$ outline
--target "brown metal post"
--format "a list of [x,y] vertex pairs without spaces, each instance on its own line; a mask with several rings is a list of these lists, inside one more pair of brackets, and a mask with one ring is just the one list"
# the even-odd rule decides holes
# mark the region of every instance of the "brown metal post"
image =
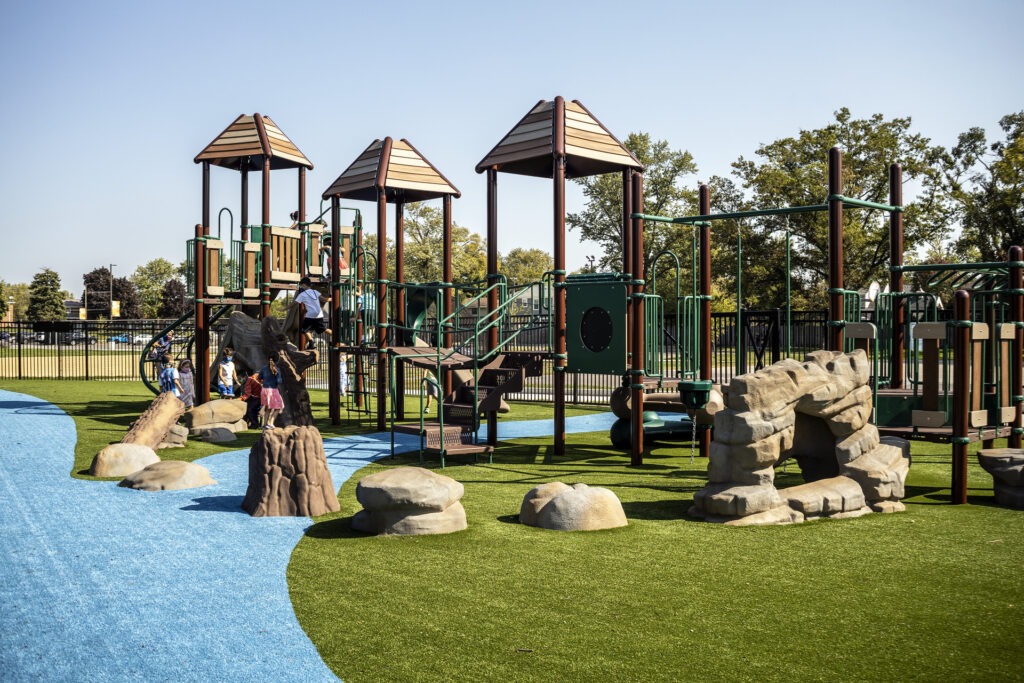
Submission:
[[[487,170],[487,282],[490,288],[497,283],[498,269],[498,235],[496,202],[497,192],[497,169],[493,166]],[[493,327],[488,330],[487,337],[487,346],[488,352],[496,349],[499,343],[499,336],[497,327]],[[492,289],[488,294],[488,311],[495,311],[499,305],[498,290]]]
[[954,406],[953,415],[953,443],[951,489],[951,503],[964,505],[967,501],[967,479],[968,421],[970,409],[971,338],[972,330],[970,326],[970,294],[964,290],[958,290],[955,295],[955,315],[953,368],[954,380],[953,395]]
[[262,262],[261,283],[261,300],[260,315],[262,319],[270,316],[271,294],[271,249],[270,220],[270,157],[265,155],[263,159],[262,180],[261,245]]
[[[204,230],[202,224],[195,224],[194,262],[195,322],[195,343],[196,357],[194,365],[195,379],[196,405],[200,405],[209,401],[210,391],[210,355],[209,351],[208,312],[207,306],[204,301],[205,284],[205,255]],[[204,182],[204,194],[207,189]]]
[[[700,372],[699,376],[701,380],[712,380],[711,325],[711,227],[709,222],[705,222],[699,229],[699,267],[700,307]],[[709,215],[711,205],[710,188],[704,183],[699,190],[699,205],[698,214]],[[699,448],[701,457],[709,457],[711,438],[711,429],[704,429],[699,432]]]
[[1012,246],[1009,250],[1009,286],[1012,291],[1010,313],[1010,317],[1015,325],[1014,341],[1012,346],[1013,350],[1011,357],[1011,399],[1015,405],[1015,418],[1011,426],[1012,431],[1007,444],[1012,448],[1021,448],[1024,434],[1024,369],[1022,365],[1024,361],[1024,268],[1021,263],[1024,259],[1024,249],[1020,246]]
[[386,412],[387,406],[387,335],[386,284],[387,274],[386,265],[386,190],[379,185],[377,201],[377,233],[378,239],[376,304],[377,308],[377,336],[376,340],[377,352],[377,428],[381,432],[387,428]]
[[559,456],[565,454],[565,392],[566,342],[565,253],[565,190],[566,168],[565,141],[565,103],[563,97],[557,96],[554,105],[553,143],[554,237],[554,319],[553,323],[554,349],[553,373],[554,409],[553,423],[554,437],[554,455]]
[[330,279],[330,300],[332,339],[329,360],[329,415],[332,425],[340,424],[340,352],[338,345],[341,339],[341,305],[340,282],[340,204],[338,196],[332,196],[331,201],[331,247],[329,259]]
[[[451,244],[452,236],[452,195],[445,194],[442,198],[443,226],[442,231],[443,250],[442,269],[442,280],[445,285],[442,294],[442,318],[446,320],[451,316],[453,309],[453,293],[451,287],[453,277],[452,248]],[[444,397],[451,393],[451,376],[449,372],[444,372],[443,377],[437,378],[442,384]],[[443,330],[441,344],[447,348],[451,348],[453,342],[452,333],[448,326]],[[490,198],[488,200],[490,208]]]
[[241,241],[244,242],[248,241],[249,237],[248,193],[248,169],[244,168],[240,170],[241,180],[241,198],[240,215]]
[[[353,312],[356,316],[354,344],[360,347],[364,346],[365,328],[365,297],[368,293],[365,288],[365,256],[362,250],[363,242],[362,236],[361,213],[356,214],[354,242],[361,248],[356,251],[355,264],[357,285],[360,289],[362,295],[361,299],[363,303],[355,302],[357,310]],[[355,360],[355,406],[360,409],[364,407],[364,388],[365,358],[363,353],[357,353]]]
[[[400,200],[395,203],[395,251],[396,255],[395,280],[400,285],[405,284],[404,267],[404,202]],[[407,340],[400,338],[406,334],[404,328],[406,324],[405,308],[406,290],[400,287],[395,290],[395,309],[393,317],[397,326],[399,338],[395,338],[396,344],[403,344]],[[404,402],[405,370],[403,362],[396,362],[394,370],[397,395],[395,407],[396,418],[401,420],[405,418]]]
[[[904,273],[893,269],[890,273],[889,291],[893,295],[892,326],[892,343],[890,363],[890,388],[901,389],[904,383],[905,333],[906,317],[906,302],[901,295],[904,285]],[[895,267],[903,267],[904,243],[903,211],[890,212],[890,266]],[[900,164],[891,164],[889,174],[889,204],[895,206],[902,206],[902,168]]]
[[[632,274],[633,262],[632,250],[633,232],[633,221],[630,216],[634,205],[633,200],[633,179],[634,169],[626,167],[623,171],[622,184],[622,217],[621,240],[623,256],[621,269],[624,274]],[[632,298],[627,302],[625,328],[632,331],[633,309]],[[628,358],[632,348],[632,333],[627,333],[626,338],[626,350]]]
[[828,206],[829,239],[828,243],[829,267],[829,350],[842,351],[844,339],[844,298],[841,291],[844,287],[843,218],[843,200],[836,198],[842,194],[842,153],[838,147],[834,147],[829,150],[828,162],[828,189],[829,193]]
[[307,259],[308,259],[307,245],[308,226],[304,226],[306,219],[306,168],[301,165],[298,169],[298,206],[296,222],[298,228],[303,235],[300,239],[299,258],[300,263],[299,266],[301,276],[308,275]]
[[[632,303],[632,331],[631,395],[630,407],[631,421],[631,465],[639,465],[643,464],[644,442],[643,420],[645,361],[645,344],[644,335],[645,312],[644,299],[645,285],[643,280],[644,274],[643,219],[632,219],[632,253],[633,261],[630,267],[632,275],[631,299]],[[632,177],[632,202],[631,213],[643,213],[643,174],[635,173]]]

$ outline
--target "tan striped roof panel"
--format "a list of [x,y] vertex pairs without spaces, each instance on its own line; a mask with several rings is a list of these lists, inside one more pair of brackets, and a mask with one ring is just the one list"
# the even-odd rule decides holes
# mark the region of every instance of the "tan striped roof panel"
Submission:
[[572,178],[620,171],[625,168],[643,169],[643,164],[578,101],[566,102],[564,120],[555,122],[555,101],[540,101],[475,167],[479,174],[493,166],[502,172],[549,178],[553,176],[555,125],[563,126],[565,134],[566,176]]
[[269,117],[257,115],[241,115],[195,157],[194,162],[209,161],[211,164],[236,170],[262,170],[264,156],[270,157],[272,170],[303,167],[312,169],[313,165],[285,134]]
[[386,191],[387,201],[392,203],[422,201],[441,197],[445,195],[461,196],[460,192],[417,150],[405,138],[395,142],[390,138],[374,140],[322,195],[324,199],[334,196],[342,198],[376,202],[378,183],[382,183]]

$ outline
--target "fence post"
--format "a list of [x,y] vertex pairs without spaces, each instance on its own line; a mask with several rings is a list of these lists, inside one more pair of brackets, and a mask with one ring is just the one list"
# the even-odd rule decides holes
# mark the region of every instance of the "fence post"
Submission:
[[747,338],[745,331],[749,324],[749,316],[742,316],[740,325],[735,325],[736,335],[737,361],[736,365],[737,369],[737,375],[747,374]]
[[774,332],[770,335],[771,339],[771,358],[772,364],[779,362],[781,358],[782,309],[775,309],[774,324]]

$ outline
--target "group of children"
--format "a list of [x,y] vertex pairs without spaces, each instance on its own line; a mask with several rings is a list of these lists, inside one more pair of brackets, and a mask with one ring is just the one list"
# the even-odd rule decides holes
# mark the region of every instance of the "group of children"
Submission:
[[[275,429],[276,419],[285,406],[279,388],[282,381],[282,373],[272,355],[264,367],[247,378],[240,398],[248,403],[245,419],[249,428],[254,428]],[[175,369],[171,354],[164,354],[161,359],[162,366],[158,376],[160,392],[172,392],[185,403],[186,409],[193,408],[195,397],[194,377],[191,361],[185,358]],[[217,383],[220,399],[234,399],[234,386],[240,384],[233,360],[234,350],[230,347],[225,347],[217,367]]]

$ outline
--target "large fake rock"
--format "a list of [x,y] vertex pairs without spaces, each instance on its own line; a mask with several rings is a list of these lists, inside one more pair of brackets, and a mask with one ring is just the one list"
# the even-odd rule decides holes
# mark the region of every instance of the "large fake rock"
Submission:
[[236,440],[234,434],[238,432],[247,430],[249,427],[243,418],[234,422],[216,422],[205,424],[191,428],[188,433],[210,442],[224,442]]
[[183,416],[184,425],[192,430],[206,426],[236,423],[244,418],[247,406],[245,402],[237,399],[215,399],[197,406]]
[[123,477],[138,471],[149,465],[161,461],[153,449],[146,445],[118,443],[109,445],[100,451],[94,458],[90,467],[89,474],[98,477]]
[[130,444],[140,444],[155,450],[164,441],[169,431],[178,421],[185,411],[185,404],[171,392],[161,392],[134,423],[122,439],[121,443]]
[[353,517],[352,528],[365,533],[392,535],[417,535],[449,533],[464,530],[467,526],[465,511],[460,501],[464,491],[463,484],[451,478],[420,467],[398,467],[366,476],[357,485],[356,498],[364,508]]
[[314,426],[293,426],[264,431],[260,439],[253,445],[249,455],[249,484],[241,507],[253,516],[319,516],[339,509],[339,505],[327,464],[321,435]]
[[120,482],[118,486],[148,491],[173,490],[196,488],[218,483],[211,477],[208,469],[194,463],[179,461],[159,461],[127,476],[124,480]]
[[[725,407],[714,413],[714,438],[709,455],[709,484],[695,495],[690,514],[713,521],[735,524],[791,523],[822,517],[852,517],[873,511],[892,512],[903,510],[904,485],[910,463],[909,446],[903,439],[880,439],[876,427],[869,422],[873,406],[869,380],[870,368],[863,350],[850,353],[815,351],[802,362],[789,358],[757,372],[734,377],[724,393]],[[780,491],[774,488],[774,467],[790,458],[795,459],[807,484]]]
[[264,351],[262,342],[260,321],[247,315],[240,311],[234,311],[228,318],[225,330],[220,337],[220,349],[212,364],[210,377],[216,377],[216,369],[224,347],[230,347],[234,349],[234,360],[238,376],[243,379],[249,373],[260,369],[267,363],[267,355]]
[[1017,509],[1024,509],[1024,449],[1005,448],[983,449],[978,452],[979,463],[993,477],[995,498],[997,504]]
[[189,430],[184,426],[175,424],[169,429],[162,442],[155,448],[158,450],[168,448],[178,448],[186,446]]
[[521,506],[520,517],[521,523],[552,530],[573,531],[584,531],[606,529],[626,526],[628,522],[621,504],[615,494],[606,488],[594,487],[579,483],[569,486],[561,482],[553,482],[536,487],[527,493]]

